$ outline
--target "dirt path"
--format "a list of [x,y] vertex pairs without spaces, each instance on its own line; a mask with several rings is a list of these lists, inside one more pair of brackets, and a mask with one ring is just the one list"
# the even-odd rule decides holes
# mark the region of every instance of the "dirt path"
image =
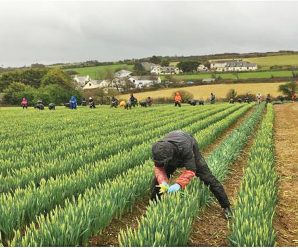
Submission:
[[[137,221],[141,216],[145,214],[147,206],[149,202],[149,196],[145,196],[147,198],[137,201],[133,208],[133,212],[129,212],[125,214],[119,219],[114,219],[109,226],[105,229],[101,235],[97,235],[91,238],[89,242],[89,246],[119,246],[118,239],[118,234],[121,229],[126,229],[126,226],[133,227],[137,227]],[[208,146],[208,148],[202,152],[205,157],[217,146],[236,128],[237,128],[248,115],[251,114],[254,109],[254,107],[249,110],[241,117],[226,130],[212,145]],[[225,222],[226,223],[225,219],[221,217]],[[222,214],[222,211],[219,212]]]
[[278,198],[279,200],[277,210],[277,214],[275,222],[275,229],[277,232],[277,240],[278,246],[298,246],[298,103],[291,103],[287,104],[274,106],[276,116],[275,119],[275,136],[276,158],[277,159],[276,166],[277,171],[280,178],[279,185],[279,194]]
[[[229,246],[228,242],[227,237],[229,233],[228,225],[228,221],[224,218],[223,211],[219,204],[216,201],[209,206],[203,209],[198,217],[194,221],[191,235],[188,244],[190,246],[203,246],[207,247],[214,246]],[[223,184],[226,192],[233,207],[233,203],[237,196],[241,180],[242,180],[244,170],[247,164],[247,160],[249,151],[253,143],[254,138],[255,137],[251,136],[245,148],[242,152],[238,159],[233,164],[230,169],[230,173],[226,179]]]

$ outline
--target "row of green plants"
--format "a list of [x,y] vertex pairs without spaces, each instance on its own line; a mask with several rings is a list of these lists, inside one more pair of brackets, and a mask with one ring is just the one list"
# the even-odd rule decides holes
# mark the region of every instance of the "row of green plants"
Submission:
[[[159,123],[153,122],[154,118],[159,118],[162,125],[168,118],[170,118],[178,113],[176,111],[170,110],[166,112],[147,113],[147,116],[141,115],[139,120],[135,119],[133,120],[128,116],[122,117],[123,123],[119,121],[114,123],[113,119],[106,120],[102,123],[98,123],[99,117],[95,118],[88,118],[90,123],[76,123],[65,126],[58,125],[62,131],[49,133],[45,132],[37,133],[35,128],[27,127],[32,130],[32,133],[27,135],[26,142],[20,141],[24,144],[20,144],[19,139],[16,141],[16,136],[10,138],[8,143],[6,139],[0,141],[0,150],[5,148],[5,152],[0,152],[0,158],[2,162],[0,168],[0,173],[5,176],[7,174],[20,168],[28,166],[28,159],[31,160],[29,164],[33,167],[36,167],[43,163],[45,159],[51,160],[51,157],[60,158],[77,150],[87,149],[89,150],[93,148],[95,144],[98,145],[106,143],[106,139],[114,141],[119,136],[127,137],[129,135],[138,134],[142,132],[142,130],[138,128],[140,124],[146,129],[154,128]],[[206,111],[211,107],[207,108],[198,109],[198,113]],[[188,108],[187,113],[193,113]],[[52,118],[58,122],[60,121],[55,118]],[[22,156],[18,155],[22,152]],[[44,130],[39,128],[38,130]]]
[[234,211],[231,226],[231,233],[229,237],[230,243],[233,246],[269,247],[276,245],[276,233],[273,226],[273,221],[275,213],[275,209],[277,202],[277,174],[275,170],[274,155],[273,125],[274,117],[274,113],[272,105],[268,105],[266,115],[257,134],[256,139],[249,153],[248,166],[244,173],[244,174]]
[[[197,215],[200,208],[207,204],[211,197],[208,188],[203,185],[199,180],[192,180],[191,184],[182,192],[166,195],[157,203],[153,202],[150,204],[144,216],[142,216],[136,229],[129,228],[120,231],[118,238],[120,246],[186,246],[190,235],[193,219]],[[228,173],[229,167],[236,159],[240,154],[249,137],[254,131],[258,122],[261,119],[264,107],[262,103],[253,114],[246,119],[240,127],[236,129],[212,152],[207,161],[209,167],[218,180],[222,181]]]
[[[12,177],[18,176],[17,174],[23,174],[30,166],[34,171],[38,167],[42,166],[45,167],[45,162],[52,162],[54,157],[57,163],[58,163],[70,154],[76,153],[76,155],[87,154],[87,151],[91,151],[97,147],[101,147],[105,148],[107,140],[114,142],[122,139],[125,137],[132,137],[141,133],[144,131],[149,130],[165,123],[166,123],[168,118],[173,118],[177,114],[170,111],[168,115],[159,115],[158,113],[149,115],[147,121],[143,119],[139,121],[140,125],[144,125],[144,130],[139,129],[135,121],[126,124],[127,128],[123,130],[122,126],[113,127],[103,126],[101,130],[95,123],[94,127],[90,127],[91,131],[80,134],[72,132],[61,139],[57,137],[53,136],[49,139],[47,134],[39,135],[45,139],[41,142],[37,142],[32,138],[33,143],[25,148],[24,147],[19,149],[9,148],[2,152],[2,163],[0,169],[2,176],[10,175]],[[155,118],[161,118],[160,124],[151,120]],[[86,130],[86,126],[83,126],[75,130]],[[205,109],[197,112],[207,111],[209,109]],[[186,113],[193,115],[192,111]],[[22,156],[18,155],[22,152]],[[7,159],[3,159],[4,155]],[[59,133],[64,133],[64,130]]]
[[[16,189],[15,193],[0,194],[0,210],[2,214],[0,216],[1,230],[5,239],[10,239],[13,234],[13,230],[21,228],[24,224],[28,223],[34,219],[36,215],[47,212],[54,208],[57,204],[62,204],[65,198],[74,196],[76,198],[80,192],[84,192],[87,188],[95,186],[98,182],[102,182],[114,177],[130,168],[138,165],[150,158],[150,151],[152,142],[156,141],[156,137],[163,135],[169,131],[182,128],[198,120],[197,125],[197,129],[192,125],[192,129],[196,131],[205,127],[214,122],[209,118],[201,120],[202,115],[189,117],[184,119],[183,116],[180,116],[180,121],[174,122],[170,121],[168,125],[159,128],[154,131],[155,136],[150,141],[144,137],[145,142],[139,146],[134,146],[130,152],[120,152],[116,155],[96,163],[87,164],[77,171],[69,175],[60,175],[55,178],[51,178],[47,181],[42,179],[38,188],[33,184],[24,189]],[[220,114],[222,119],[231,112],[226,111]],[[211,118],[218,119],[218,115]],[[12,205],[16,206],[13,208],[9,207]],[[232,108],[234,111],[238,108]]]
[[[109,224],[113,217],[119,217],[127,208],[132,207],[135,200],[141,197],[146,193],[150,186],[152,178],[152,162],[149,160],[142,165],[129,170],[121,176],[116,177],[116,179],[107,181],[96,188],[86,190],[84,194],[79,196],[78,200],[74,199],[65,203],[64,207],[58,207],[49,213],[47,217],[41,216],[38,218],[36,223],[32,223],[26,230],[25,234],[22,238],[21,232],[17,232],[14,239],[11,244],[13,245],[32,246],[47,246],[51,245],[60,246],[69,245],[73,246],[80,245],[86,245],[90,237],[105,228]],[[246,106],[232,113],[223,119],[232,122],[236,120],[248,110],[250,106]],[[207,125],[205,129],[198,132],[203,132],[211,127],[213,130],[215,126]],[[150,154],[151,142],[148,145],[148,154]],[[223,131],[223,127],[216,126],[217,129]],[[208,139],[215,139],[211,135]],[[37,224],[38,228],[34,227]]]
[[[94,144],[92,149],[78,147],[77,149],[73,148],[61,158],[56,154],[47,154],[48,160],[45,159],[41,161],[42,165],[34,165],[15,171],[12,175],[8,175],[1,180],[2,182],[0,186],[0,192],[6,192],[10,191],[12,192],[18,187],[22,188],[33,182],[38,183],[40,179],[47,179],[58,175],[72,173],[84,165],[90,163],[96,163],[96,162],[118,153],[118,152],[122,151],[130,150],[132,146],[141,144],[147,140],[158,136],[171,130],[168,125],[169,119],[165,119],[148,125],[148,129],[144,128],[142,133],[135,135],[125,136],[127,137],[120,136],[111,140],[107,145],[105,139],[109,137],[101,137],[103,143],[96,144],[97,140],[97,137],[91,137],[85,142],[91,146],[92,142]],[[212,114],[217,113],[215,116],[228,115],[231,111],[235,111],[238,107],[237,106],[229,108],[226,111],[220,112],[224,106],[219,106],[221,107],[194,116],[193,112],[185,113],[184,118],[190,123],[198,118],[205,118],[209,116],[213,118]],[[180,116],[175,116],[170,119],[175,122],[175,120],[179,121]],[[62,146],[59,152],[63,153],[67,148]],[[153,125],[154,131],[150,132]]]

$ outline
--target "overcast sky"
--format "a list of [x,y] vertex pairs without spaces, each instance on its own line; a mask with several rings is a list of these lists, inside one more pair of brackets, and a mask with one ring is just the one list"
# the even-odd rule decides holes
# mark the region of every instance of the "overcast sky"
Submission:
[[37,62],[47,64],[61,62],[76,62],[96,59],[100,61],[114,61],[127,58],[138,58],[156,55],[198,55],[229,52],[243,52],[289,50],[298,50],[298,2],[281,2],[259,1],[255,2],[235,1],[206,2],[166,1],[43,1],[13,1],[0,1],[0,66],[22,66]]

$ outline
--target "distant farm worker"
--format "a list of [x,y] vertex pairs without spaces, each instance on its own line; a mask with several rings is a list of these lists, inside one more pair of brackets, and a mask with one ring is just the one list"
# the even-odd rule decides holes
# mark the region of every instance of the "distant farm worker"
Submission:
[[246,103],[250,103],[250,99],[248,93],[247,93],[244,99],[244,100]]
[[174,99],[175,107],[177,106],[181,107],[182,98],[179,92],[176,92],[175,95]]
[[[217,199],[219,203],[224,210],[225,217],[228,218],[231,213],[229,200],[222,185],[215,177],[210,170],[199,150],[198,144],[193,136],[180,130],[176,130],[169,133],[161,140],[153,144],[152,149],[152,158],[154,162],[154,176],[151,189],[152,193],[151,198],[153,200],[157,200],[161,198],[162,193],[160,192],[161,186],[167,188],[167,193],[173,193],[185,188],[194,176],[198,177],[205,185],[209,186],[211,191]],[[169,177],[175,172],[177,168],[182,168],[183,166],[186,169],[177,179],[174,184],[169,185]]]
[[77,107],[77,98],[75,96],[71,96],[70,101],[70,109],[76,109]]
[[215,103],[215,94],[211,93],[210,99],[210,103],[213,104]]
[[121,107],[125,107],[126,103],[124,100],[122,100],[119,105]]
[[21,106],[24,108],[22,109],[26,108],[27,110],[28,106],[28,102],[26,98],[24,97],[23,97],[21,102]]
[[125,103],[124,108],[127,109],[127,110],[132,108],[132,103],[130,99]]
[[261,103],[262,99],[262,97],[260,93],[259,92],[256,96],[257,102],[259,105]]
[[150,96],[146,98],[148,99],[145,101],[147,101],[147,105],[150,106],[152,106],[153,101],[151,97]]
[[137,97],[136,99],[133,94],[132,92],[128,101],[129,103],[130,101],[131,106],[135,107],[136,105],[137,107],[138,103]]
[[117,99],[113,96],[112,95],[111,102],[111,107],[113,107],[117,108],[117,107],[119,103],[118,99]]
[[50,111],[51,110],[55,110],[55,104],[53,103],[49,103],[48,107]]
[[271,102],[271,98],[270,94],[267,94],[266,99],[266,105]]
[[95,105],[94,99],[91,97],[90,96],[88,101],[89,103],[89,108],[96,108]]
[[296,94],[293,90],[292,94],[291,99],[292,97],[292,102],[295,102],[296,100]]

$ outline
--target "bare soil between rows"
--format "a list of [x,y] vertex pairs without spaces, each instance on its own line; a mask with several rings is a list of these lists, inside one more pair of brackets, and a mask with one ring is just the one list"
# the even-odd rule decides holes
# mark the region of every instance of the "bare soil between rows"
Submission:
[[[125,229],[128,227],[137,228],[137,221],[146,213],[146,209],[148,205],[149,201],[149,194],[143,199],[138,200],[133,208],[133,211],[128,212],[118,219],[114,218],[109,226],[100,234],[92,237],[89,242],[89,246],[119,246],[118,235],[121,229]],[[205,157],[209,155],[214,148],[219,145],[235,128],[239,127],[245,118],[253,111],[254,107],[249,110],[241,117],[226,130],[217,140],[206,149],[202,152]],[[222,211],[218,205],[219,214],[221,220],[226,226],[227,221],[223,218]],[[198,240],[193,236],[193,240],[196,244]],[[190,246],[196,246],[190,242]],[[204,246],[210,246],[209,244]],[[234,170],[232,167],[232,171]]]
[[277,211],[274,226],[277,233],[277,246],[298,246],[298,103],[287,103],[289,104],[277,105],[274,106],[275,114],[275,121],[274,126],[276,161],[276,169],[279,176],[279,190]]

